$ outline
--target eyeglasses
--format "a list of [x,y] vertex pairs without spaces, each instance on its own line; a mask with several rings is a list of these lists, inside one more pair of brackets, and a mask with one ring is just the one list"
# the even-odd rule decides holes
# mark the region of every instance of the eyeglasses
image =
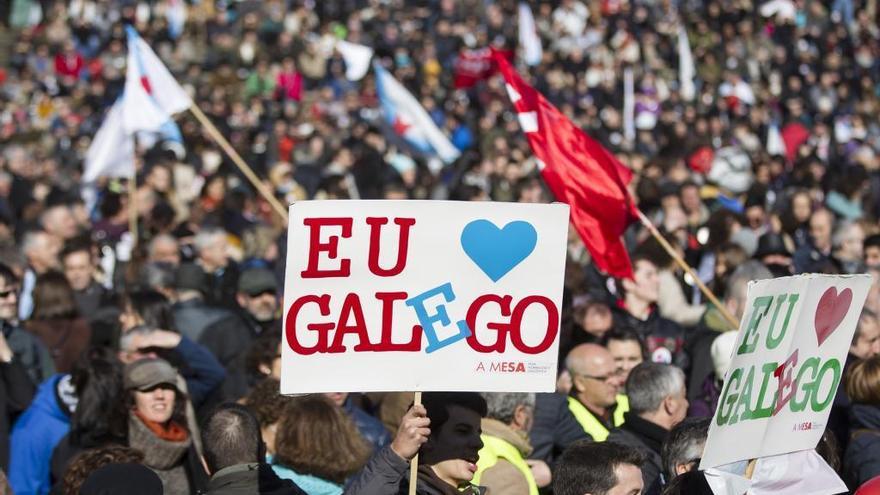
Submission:
[[606,383],[614,379],[619,379],[623,374],[623,370],[616,370],[608,375],[602,376],[598,376],[583,374],[577,374],[584,378],[598,380]]

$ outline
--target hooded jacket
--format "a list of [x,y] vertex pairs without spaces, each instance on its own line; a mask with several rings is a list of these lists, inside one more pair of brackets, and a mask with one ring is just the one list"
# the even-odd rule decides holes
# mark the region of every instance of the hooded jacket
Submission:
[[40,386],[30,406],[17,420],[12,431],[10,444],[11,448],[9,481],[14,493],[21,495],[49,493],[51,487],[50,474],[50,461],[55,447],[68,432],[70,427],[70,416],[60,406],[56,397],[56,386],[59,380],[68,375],[59,374],[52,377]]

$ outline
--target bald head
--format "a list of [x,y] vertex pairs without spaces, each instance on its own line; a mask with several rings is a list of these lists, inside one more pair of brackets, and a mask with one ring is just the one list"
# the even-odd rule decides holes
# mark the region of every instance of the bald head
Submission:
[[603,369],[606,362],[613,365],[613,358],[609,351],[604,347],[596,344],[581,344],[572,349],[565,360],[566,367],[573,376],[579,374],[585,374],[592,375],[598,369]]
[[616,404],[616,398],[622,387],[622,375],[618,372],[611,354],[605,347],[593,344],[582,344],[571,350],[566,359],[566,366],[572,377],[572,384],[578,400],[589,409],[599,414]]

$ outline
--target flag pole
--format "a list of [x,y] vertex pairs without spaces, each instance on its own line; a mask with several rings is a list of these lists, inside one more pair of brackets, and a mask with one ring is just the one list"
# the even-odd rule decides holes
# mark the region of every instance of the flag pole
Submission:
[[138,243],[138,213],[136,197],[137,193],[136,179],[137,171],[134,170],[128,182],[129,196],[128,204],[129,210],[129,230],[132,240],[132,248],[136,247]]
[[274,210],[286,224],[288,220],[288,214],[286,209],[274,195],[256,175],[204,113],[200,109],[195,102],[188,108],[200,123],[204,126],[208,133],[227,155],[263,197],[267,200]]
[[[410,462],[410,471],[408,495],[416,495],[417,481],[418,458],[419,456],[418,451]],[[422,392],[419,391],[414,393],[414,405],[422,405]]]
[[701,291],[718,309],[726,320],[735,328],[739,328],[739,322],[718,299],[710,289],[702,282],[693,269],[678,253],[662,235],[642,211],[637,209],[639,219],[652,235],[683,270],[691,276]]

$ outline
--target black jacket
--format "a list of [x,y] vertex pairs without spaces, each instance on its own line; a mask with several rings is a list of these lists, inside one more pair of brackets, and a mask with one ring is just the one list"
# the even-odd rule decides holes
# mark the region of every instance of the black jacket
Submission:
[[662,347],[667,349],[672,356],[672,363],[683,369],[687,369],[687,358],[683,350],[683,346],[685,333],[683,328],[676,323],[659,315],[659,310],[652,311],[646,320],[640,320],[624,309],[615,307],[612,312],[615,328],[628,328],[636,330],[646,343],[650,361],[663,362],[662,355],[658,349]]
[[209,349],[226,369],[227,375],[222,387],[223,397],[230,400],[237,400],[246,394],[250,387],[245,361],[249,349],[253,341],[260,335],[266,332],[273,331],[280,333],[280,320],[264,323],[257,322],[245,311],[239,311],[235,316],[223,319],[205,329],[199,341],[204,346]]
[[[397,455],[389,446],[382,449],[371,457],[367,465],[355,477],[345,490],[343,495],[408,495],[409,482],[409,463]],[[445,495],[449,490],[443,490],[433,486],[430,480],[422,472],[424,467],[419,470],[419,476],[416,491],[417,495]],[[479,487],[471,487],[468,491],[458,492],[464,495],[481,495],[485,493],[485,488]]]
[[28,376],[27,372],[20,362],[14,358],[10,363],[0,362],[0,406],[3,412],[0,416],[0,467],[4,472],[8,471],[9,457],[9,437],[10,429],[15,417],[26,409],[30,403],[35,391],[35,387]]
[[36,336],[20,326],[5,322],[0,322],[5,338],[17,361],[21,363],[35,387],[56,373],[53,360],[48,350]]
[[850,440],[843,459],[844,471],[844,478],[850,489],[854,491],[863,483],[876,476],[880,475],[880,407],[862,404],[851,404],[850,409],[850,419],[851,433]]
[[554,462],[568,446],[578,440],[590,437],[569,410],[566,396],[554,393],[541,393],[536,395],[536,400],[533,426],[528,437],[533,448],[530,458],[542,460],[552,467]]
[[662,446],[668,434],[667,430],[628,411],[624,416],[625,421],[622,426],[611,431],[608,436],[607,441],[629,446],[637,449],[646,455],[646,461],[641,467],[644,484],[644,495],[659,495],[662,491],[663,482],[661,477],[662,469],[662,459],[661,454]]
[[283,480],[276,475],[270,466],[264,463],[243,464],[227,467],[214,474],[208,483],[207,488],[203,493],[207,495],[306,495],[296,484],[289,480]]

